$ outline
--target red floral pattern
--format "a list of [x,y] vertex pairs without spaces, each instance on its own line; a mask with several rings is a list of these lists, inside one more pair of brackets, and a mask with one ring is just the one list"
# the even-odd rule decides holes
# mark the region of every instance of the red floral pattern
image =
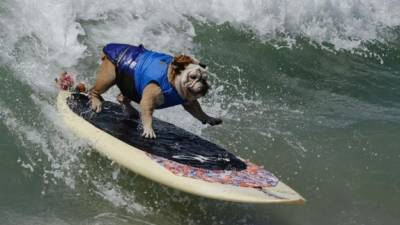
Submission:
[[204,180],[205,181],[225,184],[229,184],[237,186],[246,187],[259,188],[275,186],[277,185],[279,181],[277,177],[270,172],[265,170],[262,166],[258,166],[248,161],[245,161],[247,168],[241,171],[229,170],[211,170],[200,168],[194,167],[180,163],[157,156],[151,154],[147,154],[154,160],[177,176],[181,176]]

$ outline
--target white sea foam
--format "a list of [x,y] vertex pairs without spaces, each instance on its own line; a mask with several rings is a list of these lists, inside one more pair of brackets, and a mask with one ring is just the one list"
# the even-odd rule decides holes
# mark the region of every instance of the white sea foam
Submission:
[[95,193],[101,196],[112,203],[117,207],[122,207],[129,212],[138,212],[144,214],[145,214],[147,209],[145,208],[141,205],[135,202],[135,199],[133,195],[129,192],[125,190],[123,190],[119,187],[113,184],[108,182],[104,184],[96,181],[92,181],[92,183],[96,186],[97,190]]
[[195,18],[201,21],[212,22],[219,24],[227,22],[238,28],[251,30],[266,40],[280,37],[283,34],[291,36],[301,35],[319,43],[328,42],[333,44],[340,48],[350,48],[357,47],[361,41],[382,40],[381,32],[386,28],[400,25],[400,4],[393,0],[322,0],[318,1],[312,0],[252,0],[248,1],[242,0],[217,1],[213,0],[195,1],[174,0],[174,1],[145,0],[109,2],[104,0],[40,1],[18,0],[5,2],[6,10],[1,17],[1,39],[0,46],[3,51],[2,56],[12,55],[16,44],[20,45],[23,38],[28,36],[33,39],[29,50],[34,52],[25,51],[22,53],[39,57],[43,62],[68,67],[76,64],[79,59],[85,56],[86,45],[79,40],[79,36],[90,36],[89,39],[98,46],[111,41],[130,43],[144,43],[151,48],[168,51],[188,51],[192,45],[192,38],[195,34],[192,22],[189,18]]

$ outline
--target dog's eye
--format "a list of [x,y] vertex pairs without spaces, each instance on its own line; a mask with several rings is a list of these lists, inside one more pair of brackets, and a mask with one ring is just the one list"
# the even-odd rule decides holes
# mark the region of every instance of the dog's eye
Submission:
[[194,74],[192,74],[188,76],[190,77],[188,78],[192,79],[196,79],[198,77]]

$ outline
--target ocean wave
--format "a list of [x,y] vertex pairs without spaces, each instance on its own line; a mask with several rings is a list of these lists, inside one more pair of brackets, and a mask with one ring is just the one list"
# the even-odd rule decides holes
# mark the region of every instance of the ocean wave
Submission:
[[[364,1],[344,0],[288,0],[284,1],[272,0],[263,1],[259,0],[246,1],[242,0],[224,1],[207,0],[199,2],[183,1],[178,0],[165,2],[156,0],[145,1],[141,0],[131,1],[123,0],[116,3],[102,0],[92,1],[75,0],[71,1],[39,1],[18,0],[1,3],[4,9],[0,21],[1,40],[0,47],[3,51],[2,56],[12,55],[14,49],[21,39],[27,36],[38,39],[36,43],[41,50],[41,57],[59,65],[68,67],[75,64],[80,58],[84,57],[87,45],[101,45],[110,41],[132,43],[146,43],[149,47],[167,51],[189,51],[193,44],[192,39],[195,35],[195,30],[191,18],[201,21],[219,24],[228,23],[239,29],[250,30],[263,40],[295,40],[295,36],[303,36],[317,43],[330,43],[338,49],[350,49],[359,47],[361,43],[368,41],[386,41],[390,36],[384,34],[390,29],[400,25],[400,5],[392,0],[368,0]],[[80,42],[80,36],[90,36],[91,44]]]
[[[365,49],[365,43],[375,42],[388,43],[399,38],[391,32],[398,30],[400,23],[400,4],[393,0],[253,0],[199,1],[123,0],[116,2],[101,0],[77,0],[65,1],[43,0],[39,1],[23,0],[4,0],[0,5],[0,63],[8,68],[16,83],[24,83],[23,89],[32,100],[27,106],[9,99],[0,102],[0,119],[11,132],[17,136],[21,144],[34,145],[40,156],[27,152],[26,159],[20,159],[21,166],[30,170],[43,170],[43,183],[52,183],[62,179],[71,189],[89,180],[84,188],[93,186],[93,192],[107,201],[130,212],[145,210],[133,197],[117,184],[107,183],[114,174],[111,169],[103,176],[96,170],[98,165],[84,166],[87,162],[79,157],[83,155],[81,147],[86,145],[58,126],[59,122],[54,104],[56,91],[53,80],[63,69],[81,74],[80,79],[93,80],[102,46],[108,42],[143,43],[148,48],[171,53],[193,53],[197,50],[196,27],[199,23],[211,27],[210,37],[224,24],[254,37],[257,42],[269,42],[278,49],[303,44],[299,39],[337,50],[349,50],[353,54]],[[223,75],[210,74],[218,87],[212,90],[204,103],[206,111],[230,120],[225,129],[210,132],[219,142],[238,152],[259,147],[256,143],[267,143],[269,149],[278,138],[303,157],[308,150],[291,125],[298,121],[308,121],[303,115],[310,111],[305,107],[290,107],[288,93],[293,82],[293,89],[298,90],[299,84],[294,80],[293,64],[284,71],[280,70],[273,74],[268,74],[271,68],[258,68],[253,73],[255,82],[251,80],[247,61],[241,65],[216,60],[211,66]],[[344,67],[339,71],[338,81],[326,84],[323,94],[309,108],[318,106],[324,110],[309,113],[330,127],[337,127],[341,124],[360,120],[358,115],[344,121],[332,119],[331,114],[340,114],[351,107],[336,107],[343,103],[351,103],[368,112],[361,114],[361,119],[370,120],[378,114],[387,114],[388,110],[379,110],[378,106],[373,108],[363,102],[348,100],[348,95],[332,95],[331,87],[342,83]],[[202,135],[203,126],[189,117],[182,116],[183,110],[175,108],[159,112],[155,115]],[[26,115],[19,115],[11,106],[17,104],[19,108],[32,107],[39,109],[40,118],[26,119]],[[320,113],[331,110],[326,104],[328,99],[337,110],[329,114]],[[283,53],[276,51],[270,58],[278,57],[282,54],[290,55],[295,51]],[[388,112],[395,114],[388,119],[397,120],[398,110]],[[249,66],[255,68],[264,61],[256,61]],[[371,50],[372,57],[381,58],[380,54]],[[109,99],[115,95],[116,89],[106,95]],[[330,76],[321,76],[320,80],[333,80]],[[276,83],[268,83],[267,76],[274,78]],[[314,96],[316,92],[309,85],[311,92],[308,96]],[[260,89],[269,95],[264,100]],[[351,86],[353,79],[349,79],[345,86]],[[300,123],[297,133],[304,133]],[[245,58],[247,52],[241,52],[239,57]],[[248,62],[260,55],[254,54]],[[42,161],[49,161],[49,165],[43,165]],[[308,74],[315,71],[303,69]],[[375,74],[384,75],[379,69]],[[302,69],[311,64],[298,66]],[[307,56],[318,58],[318,54]],[[370,91],[369,86],[361,90]],[[310,83],[315,84],[315,80],[310,79]],[[393,102],[398,95],[393,94]],[[273,89],[283,90],[274,93]],[[326,70],[318,72],[329,74]],[[355,115],[360,111],[350,112]],[[248,156],[252,153],[242,152]],[[398,77],[389,72],[390,76]],[[41,125],[36,127],[33,123]]]

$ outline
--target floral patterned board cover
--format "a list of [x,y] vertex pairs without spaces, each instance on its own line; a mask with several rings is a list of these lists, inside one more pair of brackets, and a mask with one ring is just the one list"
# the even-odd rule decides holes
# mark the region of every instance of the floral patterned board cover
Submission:
[[205,181],[244,187],[260,188],[267,187],[273,187],[277,185],[279,181],[277,177],[270,172],[265,170],[262,166],[258,166],[246,160],[247,169],[238,171],[234,170],[213,170],[195,167],[183,164],[154,155],[147,153],[148,156],[155,160],[155,161],[174,174],[180,176],[188,177],[196,179],[200,179]]

